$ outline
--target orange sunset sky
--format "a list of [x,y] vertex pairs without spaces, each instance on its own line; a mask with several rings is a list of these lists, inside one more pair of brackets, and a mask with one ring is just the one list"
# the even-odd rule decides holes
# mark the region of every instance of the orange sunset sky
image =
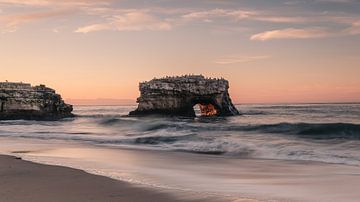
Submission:
[[66,100],[83,99],[98,99],[99,105],[106,99],[128,99],[135,100],[139,95],[138,82],[168,75],[201,74],[210,77],[223,77],[229,80],[231,97],[237,103],[282,103],[305,102],[360,102],[360,1],[356,0],[222,0],[201,0],[197,1],[169,0],[142,1],[134,0],[67,0],[63,1],[47,0],[0,0],[0,81],[21,81],[36,84],[43,83],[57,90]]

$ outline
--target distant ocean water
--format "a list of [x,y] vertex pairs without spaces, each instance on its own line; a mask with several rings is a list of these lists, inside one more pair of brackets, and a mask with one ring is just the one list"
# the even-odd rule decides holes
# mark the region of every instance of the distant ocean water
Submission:
[[11,121],[0,121],[0,137],[16,137],[40,139],[74,141],[101,146],[123,146],[159,150],[168,150],[218,155],[230,155],[234,157],[245,158],[296,160],[308,160],[331,163],[336,163],[360,166],[360,104],[290,104],[288,105],[238,105],[237,107],[242,114],[241,116],[220,118],[216,117],[178,118],[152,117],[126,117],[129,111],[133,110],[136,106],[74,106],[76,117],[53,122],[43,121],[27,121],[23,120]]

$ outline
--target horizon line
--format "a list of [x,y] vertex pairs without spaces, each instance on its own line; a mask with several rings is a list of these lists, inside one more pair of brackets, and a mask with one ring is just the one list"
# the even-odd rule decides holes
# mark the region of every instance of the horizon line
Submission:
[[[275,103],[236,103],[233,105],[282,105],[301,104],[306,104],[311,105],[322,104],[326,105],[327,104],[360,104],[360,102],[288,102],[280,103],[282,102],[277,103],[273,102]],[[74,106],[136,106],[139,104],[135,103],[133,104],[71,104]]]

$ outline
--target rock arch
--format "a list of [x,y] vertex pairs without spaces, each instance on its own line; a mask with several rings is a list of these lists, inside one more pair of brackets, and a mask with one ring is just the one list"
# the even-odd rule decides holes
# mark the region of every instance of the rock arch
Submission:
[[199,104],[203,116],[226,116],[239,115],[238,111],[232,103],[228,92],[229,84],[227,80],[223,79],[218,79],[206,78],[201,75],[192,76],[169,77],[158,79],[154,79],[148,82],[140,83],[139,87],[141,95],[137,100],[139,104],[137,110],[130,112],[130,115],[138,115],[157,114],[174,115],[195,117],[194,105]]

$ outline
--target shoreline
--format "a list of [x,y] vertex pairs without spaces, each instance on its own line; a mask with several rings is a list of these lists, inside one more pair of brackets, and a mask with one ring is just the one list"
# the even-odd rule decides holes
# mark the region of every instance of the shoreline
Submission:
[[40,140],[16,138],[0,138],[0,153],[6,155],[12,155],[20,157],[27,161],[53,166],[75,168],[90,175],[101,176],[133,186],[160,193],[164,193],[168,196],[174,197],[169,201],[252,201],[337,201],[357,201],[360,195],[355,188],[360,186],[360,167],[340,164],[331,164],[319,162],[261,159],[245,159],[202,154],[187,153],[166,151],[138,150],[140,149],[111,147],[65,141]]
[[103,176],[88,173],[82,170],[68,167],[36,163],[22,159],[18,157],[0,154],[0,200],[6,202],[15,202],[30,201],[45,202],[49,201],[58,202],[66,201],[69,202],[86,201],[90,202],[92,201],[125,202],[129,201],[140,202],[154,201],[159,202],[176,201],[187,201],[191,202],[204,201],[200,199],[186,199],[186,197],[180,198],[158,190],[136,186],[127,182],[113,179]]

